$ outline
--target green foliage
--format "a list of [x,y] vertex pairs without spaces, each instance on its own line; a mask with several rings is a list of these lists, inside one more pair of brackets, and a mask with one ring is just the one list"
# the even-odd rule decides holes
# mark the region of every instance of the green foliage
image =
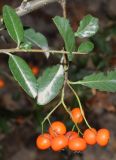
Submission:
[[57,27],[65,43],[65,49],[69,52],[68,57],[69,61],[71,61],[73,57],[72,54],[72,53],[75,49],[75,39],[74,34],[68,20],[62,17],[56,16],[57,17],[53,18],[53,20]]
[[35,98],[37,96],[37,92],[36,79],[33,74],[27,63],[21,58],[17,56],[11,55],[9,58],[9,66],[12,73],[14,77],[18,82],[23,89],[25,90],[27,94],[33,98]]
[[[29,42],[34,46],[36,46],[43,49],[48,50],[49,49],[48,44],[46,37],[42,34],[38,32],[35,32],[34,29],[30,28],[30,29],[25,30],[24,34],[25,38],[25,42],[29,43],[27,42]],[[48,59],[49,55],[49,52],[46,52],[45,54],[47,57]]]
[[115,71],[107,72],[107,74],[102,73],[102,72],[95,74],[90,75],[85,77],[84,78],[83,80],[76,82],[79,84],[81,84],[88,87],[97,89],[101,91],[116,92],[116,69]]
[[78,49],[78,52],[83,53],[88,53],[92,51],[94,47],[94,44],[92,42],[88,41],[81,43]]
[[[6,52],[9,56],[9,66],[12,73],[14,77],[27,94],[33,98],[37,98],[37,104],[41,105],[45,105],[47,104],[55,98],[59,93],[64,84],[64,69],[62,65],[58,65],[48,68],[43,74],[43,75],[36,80],[36,79],[27,63],[21,58],[19,57]],[[38,32],[35,32],[35,30],[31,28],[25,30],[24,32],[23,27],[23,26],[19,17],[16,13],[15,10],[10,7],[6,5],[3,8],[3,19],[8,32],[11,37],[17,44],[20,49],[23,49],[27,51],[27,50],[32,48],[32,46],[36,46],[43,49],[44,50],[49,50],[48,43],[46,37],[42,34]],[[74,36],[74,33],[70,25],[69,20],[63,17],[56,16],[53,20],[58,30],[64,41],[65,45],[65,50],[70,53],[68,53],[68,61],[72,61],[73,56],[72,52],[74,52],[76,47],[75,38],[75,36],[80,38],[84,38],[93,36],[97,31],[99,27],[98,20],[98,19],[90,15],[86,15],[80,22],[80,24]],[[116,71],[111,71],[106,74],[100,73],[94,74],[87,76],[82,80],[77,82],[72,82],[72,84],[80,84],[87,87],[99,89],[100,91],[104,91],[115,92],[116,90]],[[93,43],[88,40],[81,43],[78,48],[78,52],[83,53],[88,53],[92,51],[94,47]],[[98,41],[98,46],[106,45],[106,44],[102,38],[100,42],[99,37],[96,41]],[[44,54],[48,57],[49,57],[49,51]],[[85,60],[83,59],[84,65],[86,60],[85,58]],[[114,29],[113,32],[115,31]]]
[[38,90],[37,103],[40,105],[44,105],[48,103],[55,98],[58,94],[60,90],[63,86],[64,80],[64,70],[62,65],[57,65],[52,67],[51,67],[47,69],[46,70],[43,75],[39,78],[38,79],[37,84],[38,82],[37,86],[38,84]]
[[89,37],[93,36],[98,30],[99,26],[98,23],[98,19],[90,15],[88,15],[84,17],[80,22],[80,24],[76,32],[75,31],[75,36],[82,38]]
[[7,120],[4,118],[0,117],[0,131],[5,132],[3,133],[8,133],[9,129],[9,127],[7,123]]
[[32,44],[29,42],[23,42],[25,43],[21,43],[20,48],[21,49],[23,49],[27,51],[31,49],[32,48]]
[[5,5],[3,8],[3,19],[8,32],[11,38],[15,41],[16,41],[16,42],[19,48],[20,43],[24,41],[24,32],[22,23],[20,19],[16,13],[14,9],[13,9],[9,6]]

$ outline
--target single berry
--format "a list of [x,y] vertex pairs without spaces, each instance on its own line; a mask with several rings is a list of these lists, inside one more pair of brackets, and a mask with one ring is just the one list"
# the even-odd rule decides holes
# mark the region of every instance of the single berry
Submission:
[[51,146],[52,150],[57,151],[59,151],[65,148],[65,146],[66,148],[68,144],[68,140],[64,135],[60,135],[58,136],[53,138],[51,144]]
[[46,133],[42,134],[37,137],[36,144],[37,148],[43,150],[48,149],[51,145],[51,141],[52,139],[50,135]]
[[0,88],[4,88],[5,84],[5,83],[1,78],[0,80]]
[[86,143],[92,145],[96,144],[97,140],[96,135],[97,137],[97,133],[96,129],[92,128],[90,129],[86,129],[84,133],[83,138],[85,139]]
[[32,71],[34,75],[38,75],[39,71],[39,68],[37,66],[33,66],[32,69]]
[[[76,123],[81,123],[83,120],[83,116],[81,112],[80,108],[73,108],[71,112],[71,116],[73,117],[71,117],[73,122]],[[83,114],[84,114],[84,113],[83,112]]]
[[65,124],[59,121],[56,121],[52,123],[49,129],[49,131],[50,135],[54,137],[54,136],[63,135],[66,133],[66,126],[64,125]]
[[83,138],[77,137],[79,138],[71,139],[73,140],[69,141],[68,146],[70,150],[75,151],[84,151],[85,150],[87,146],[86,142]]
[[69,141],[78,137],[78,133],[74,131],[69,131],[64,135],[67,137],[68,141]]
[[99,131],[98,129],[97,138],[97,143],[101,146],[106,146],[108,143],[110,138],[110,134],[109,130],[105,129],[100,129]]

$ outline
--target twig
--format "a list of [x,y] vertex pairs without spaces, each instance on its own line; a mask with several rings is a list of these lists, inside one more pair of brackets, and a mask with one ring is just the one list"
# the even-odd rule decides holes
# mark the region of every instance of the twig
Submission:
[[92,128],[89,124],[87,120],[83,111],[83,108],[80,100],[79,97],[75,91],[70,84],[70,81],[68,81],[67,84],[71,90],[74,94],[78,102],[81,112],[82,115],[86,124],[88,127],[89,128],[91,129]]
[[[37,10],[37,9],[42,7],[50,3],[57,2],[60,0],[35,0],[27,1],[27,2],[24,0],[23,2],[25,3],[22,3],[18,8],[17,6],[16,11],[19,16],[23,16],[35,10]],[[1,17],[0,24],[0,28],[3,28],[4,30],[3,26],[3,22]]]
[[[64,74],[65,78],[64,83],[64,91],[65,89],[66,84],[68,77],[68,72],[69,64],[68,57],[66,53],[63,53],[64,64],[67,64],[65,65],[64,66],[64,72],[65,70]],[[66,18],[67,17],[66,8],[66,0],[59,0],[60,4],[62,8],[63,13],[63,17]]]
[[[23,52],[27,52],[25,53],[30,52],[41,53],[45,52],[49,52],[53,54],[69,54],[69,52],[68,51],[60,50],[49,50],[35,49],[31,49],[27,50],[15,48],[10,48],[12,49],[0,49],[0,53],[6,53],[4,52],[11,53],[16,53],[20,52],[18,53]],[[88,54],[86,53],[76,52],[72,52],[72,54]]]
[[[65,110],[69,115],[71,118],[72,120],[72,115],[70,111],[67,107],[64,101],[64,89],[63,87],[62,92],[61,101],[63,106]],[[82,136],[83,134],[80,129],[76,123],[74,123],[78,131],[78,134],[79,132]]]
[[43,132],[43,127],[46,120],[48,120],[50,123],[49,118],[56,109],[60,106],[61,102],[61,101],[50,111],[52,112],[49,112],[42,122],[41,124],[42,126],[42,134]]
[[63,12],[63,17],[66,18],[67,17],[66,8],[66,0],[62,0],[58,1],[60,2]]
[[35,10],[37,10],[37,9],[42,7],[50,3],[57,2],[59,1],[57,0],[32,0],[26,3],[25,4],[25,5],[21,7],[21,6],[17,8],[16,9],[17,14],[20,16],[26,15],[27,14]]

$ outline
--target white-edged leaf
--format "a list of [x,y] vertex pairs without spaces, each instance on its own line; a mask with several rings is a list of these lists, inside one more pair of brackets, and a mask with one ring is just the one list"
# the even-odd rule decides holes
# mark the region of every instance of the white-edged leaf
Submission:
[[37,86],[38,86],[37,104],[42,105],[44,105],[50,102],[51,101],[59,94],[60,90],[62,87],[64,83],[64,69],[62,65],[57,65],[52,67],[51,67],[47,69],[46,70],[40,78],[38,78]]
[[82,38],[89,37],[93,36],[98,30],[99,29],[98,18],[96,18],[90,15],[88,15],[84,17],[80,22],[80,24],[76,32],[75,31],[75,36]]
[[14,55],[10,55],[9,60],[9,67],[14,77],[18,82],[23,89],[24,89],[27,94],[33,98],[35,98],[37,95],[37,82],[35,77],[32,72],[32,71],[28,65],[23,59],[19,57]]
[[[49,50],[48,43],[46,37],[42,34],[38,32],[35,32],[34,29],[30,28],[31,29],[26,29],[24,33],[25,37],[25,41],[27,42],[31,42],[33,46],[38,46],[38,47],[43,49],[44,50]],[[49,58],[50,53],[49,52],[45,52],[46,57]]]
[[25,41],[24,40],[24,32],[22,23],[19,17],[16,13],[15,10],[10,7],[11,6],[5,5],[3,8],[3,19],[8,32],[11,37],[18,45],[19,46],[21,42]]

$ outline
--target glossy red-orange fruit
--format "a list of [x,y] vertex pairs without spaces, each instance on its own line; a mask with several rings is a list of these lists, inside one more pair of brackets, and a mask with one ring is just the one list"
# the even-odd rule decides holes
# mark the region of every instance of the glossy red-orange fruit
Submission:
[[97,143],[101,146],[106,146],[108,144],[110,137],[110,131],[107,129],[100,129],[99,131],[98,129],[97,138]]
[[87,144],[92,145],[96,144],[97,140],[97,133],[96,129],[92,128],[90,129],[86,129],[84,132],[83,138],[84,138]]
[[48,133],[44,133],[44,134],[39,135],[36,140],[36,145],[38,149],[43,150],[47,149],[51,146],[51,142],[52,138],[51,137]]
[[[73,122],[76,123],[81,123],[83,120],[83,116],[81,112],[80,108],[73,108],[71,112],[71,117]],[[84,112],[83,113],[84,115]]]
[[4,88],[5,84],[5,83],[1,78],[0,80],[0,88]]
[[58,136],[53,138],[51,144],[51,146],[52,150],[57,151],[59,151],[65,148],[66,146],[67,148],[68,143],[68,139],[64,136],[66,135],[60,135]]
[[39,67],[35,66],[33,66],[32,69],[32,71],[34,75],[38,75],[39,71]]
[[66,133],[66,126],[64,125],[65,124],[59,121],[54,121],[56,122],[53,122],[49,128],[49,131],[50,135],[54,137],[54,136],[63,135]]
[[65,135],[68,140],[69,141],[78,137],[78,133],[74,131],[68,131]]
[[84,151],[87,147],[86,141],[82,138],[79,137],[74,139],[70,141],[69,140],[68,146],[70,150],[75,151]]

